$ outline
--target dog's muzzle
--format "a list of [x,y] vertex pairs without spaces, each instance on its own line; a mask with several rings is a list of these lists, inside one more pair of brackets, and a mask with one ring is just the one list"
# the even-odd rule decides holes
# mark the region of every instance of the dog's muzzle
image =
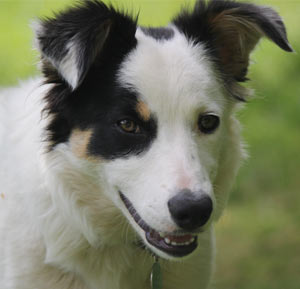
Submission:
[[[145,231],[145,236],[148,243],[163,252],[173,257],[183,257],[192,253],[197,247],[197,235],[190,233],[186,234],[186,233],[167,234],[159,232],[150,227],[140,216],[128,198],[121,192],[119,192],[122,201],[132,217],[139,226],[141,228]],[[202,215],[201,221],[198,220],[200,215],[195,212],[200,208],[200,198],[198,204],[188,193],[186,200],[183,202],[185,206],[177,206],[180,202],[179,198],[171,199],[168,205],[169,205],[170,212],[175,223],[185,231],[191,231],[206,223],[210,215],[211,209],[209,211],[210,203],[205,197],[201,198],[201,205],[207,207],[207,210]],[[190,202],[194,201],[194,207],[187,200],[188,198]],[[184,213],[186,209],[188,211]]]

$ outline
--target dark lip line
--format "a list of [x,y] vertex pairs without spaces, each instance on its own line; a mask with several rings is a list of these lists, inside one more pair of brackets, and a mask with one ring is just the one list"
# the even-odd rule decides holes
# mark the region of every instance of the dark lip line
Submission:
[[[170,244],[166,244],[163,237],[161,237],[160,233],[150,227],[140,216],[137,212],[133,205],[127,197],[119,190],[119,195],[125,206],[139,227],[143,229],[148,243],[167,254],[176,257],[181,257],[185,256],[189,254],[195,250],[197,246],[197,237],[199,236],[194,236],[194,240],[189,246],[177,247],[176,249]],[[174,236],[178,235],[174,233],[166,236]],[[151,254],[156,255],[152,251],[151,249]],[[184,232],[180,232],[179,236]],[[187,233],[190,235],[192,233]]]
[[[133,205],[127,197],[120,191],[119,190],[119,194],[121,199],[125,205],[127,209],[135,221],[139,226],[141,228],[146,232],[157,232],[157,231],[149,226],[141,217],[136,210]],[[203,230],[199,230],[197,231],[191,232],[187,232],[177,231],[170,234],[168,235],[180,236],[188,234],[195,235],[195,236],[198,234],[203,232]]]
[[121,198],[127,209],[135,221],[140,227],[141,228],[146,232],[147,232],[156,231],[150,227],[140,216],[132,204],[126,196],[120,191],[119,192],[120,198]]

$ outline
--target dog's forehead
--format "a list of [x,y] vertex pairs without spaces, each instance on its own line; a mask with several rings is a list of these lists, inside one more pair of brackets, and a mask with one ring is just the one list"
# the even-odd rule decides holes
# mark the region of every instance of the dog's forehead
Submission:
[[174,27],[167,27],[175,33],[171,37],[165,38],[154,37],[142,29],[138,28],[136,34],[137,42],[137,46],[127,57],[122,64],[118,74],[119,81],[127,88],[135,90],[140,98],[149,105],[151,110],[159,114],[164,114],[167,105],[168,110],[172,111],[185,110],[187,114],[196,109],[211,110],[218,112],[222,109],[225,100],[217,77],[214,71],[212,62],[201,43],[195,44],[189,40]]

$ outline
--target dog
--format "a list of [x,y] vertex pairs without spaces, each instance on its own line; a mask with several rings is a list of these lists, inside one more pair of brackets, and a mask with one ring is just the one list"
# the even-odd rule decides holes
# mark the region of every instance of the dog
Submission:
[[0,160],[0,289],[180,289],[204,289],[208,287],[214,268],[214,224],[220,217],[226,205],[228,194],[245,154],[235,113],[251,92],[241,84],[246,81],[250,54],[264,35],[285,51],[291,52],[292,48],[287,39],[285,27],[279,15],[271,8],[232,1],[198,0],[193,9],[182,10],[166,27],[139,27],[136,17],[95,0],[82,2],[50,18],[43,19],[34,23],[35,45],[40,52],[42,77],[23,82],[19,87],[1,90],[0,99]]

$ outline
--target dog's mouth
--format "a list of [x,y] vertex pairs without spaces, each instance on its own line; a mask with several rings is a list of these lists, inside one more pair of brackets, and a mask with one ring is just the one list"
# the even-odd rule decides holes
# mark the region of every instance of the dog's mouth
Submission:
[[119,192],[121,199],[132,217],[139,226],[141,228],[145,231],[145,236],[147,241],[153,246],[163,252],[174,257],[183,257],[193,252],[197,247],[197,236],[190,234],[174,234],[170,235],[158,232],[149,226],[140,216],[137,212],[132,204],[126,196],[120,192]]

